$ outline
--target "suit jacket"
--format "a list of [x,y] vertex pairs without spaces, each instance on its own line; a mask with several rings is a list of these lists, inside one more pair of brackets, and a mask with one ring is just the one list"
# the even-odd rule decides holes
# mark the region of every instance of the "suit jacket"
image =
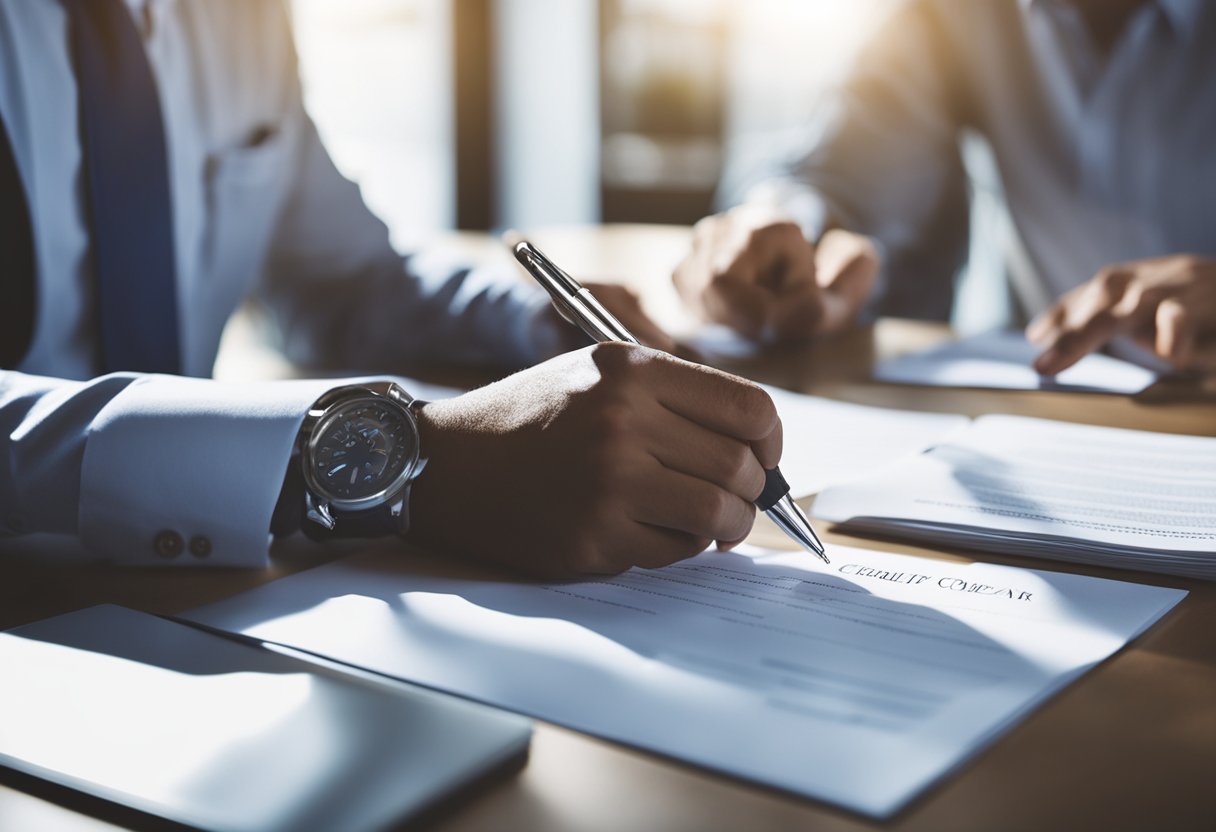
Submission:
[[[304,108],[289,25],[278,0],[148,0],[140,17],[165,116],[174,214],[181,352],[186,376],[209,376],[223,326],[244,299],[257,297],[269,310],[288,354],[298,361],[324,366],[397,369],[428,356],[519,366],[555,350],[560,335],[545,322],[543,294],[518,282],[417,256],[404,259],[390,247],[386,229],[366,208],[356,187],[337,172]],[[336,381],[228,385],[200,378],[119,374],[94,378],[97,359],[87,226],[84,219],[75,83],[67,50],[67,21],[60,3],[0,0],[0,105],[29,198],[36,242],[39,299],[35,333],[29,353],[15,371],[0,371],[0,550],[30,545],[29,533],[73,538],[94,555],[125,563],[259,565],[266,560],[270,521],[296,433],[309,404]]]

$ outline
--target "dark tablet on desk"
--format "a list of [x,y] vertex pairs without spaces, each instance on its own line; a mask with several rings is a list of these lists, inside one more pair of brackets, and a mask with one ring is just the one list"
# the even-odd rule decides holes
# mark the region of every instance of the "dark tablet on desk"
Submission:
[[417,816],[476,783],[523,764],[531,731],[523,718],[426,690],[305,660],[120,607],[99,606],[0,633],[0,766],[185,826],[214,830],[374,830]]

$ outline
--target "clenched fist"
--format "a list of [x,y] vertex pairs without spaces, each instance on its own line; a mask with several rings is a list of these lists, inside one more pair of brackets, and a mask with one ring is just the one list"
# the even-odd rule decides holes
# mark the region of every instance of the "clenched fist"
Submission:
[[873,289],[881,262],[875,247],[868,237],[841,230],[827,231],[815,245],[807,241],[798,226],[783,215],[765,207],[745,205],[703,219],[695,226],[692,250],[673,273],[673,281],[688,306],[707,322],[725,324],[751,340],[768,343],[806,339],[817,334],[835,332],[851,326]]

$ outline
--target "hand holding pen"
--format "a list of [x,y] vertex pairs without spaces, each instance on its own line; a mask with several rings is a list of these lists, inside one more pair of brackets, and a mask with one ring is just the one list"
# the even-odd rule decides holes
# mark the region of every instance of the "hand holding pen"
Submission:
[[567,352],[469,393],[428,403],[416,415],[429,462],[411,491],[411,538],[435,550],[496,562],[538,577],[569,578],[587,574],[614,574],[634,567],[660,568],[700,553],[715,540],[726,550],[751,533],[757,511],[752,501],[766,485],[766,471],[781,459],[781,422],[770,397],[759,387],[735,376],[655,350],[612,340]]
[[[618,342],[638,344],[638,340],[579,282],[562,270],[531,244],[515,235],[507,235],[506,239],[516,258],[550,295],[559,314],[597,342]],[[789,495],[789,487],[775,464],[764,472],[763,488],[754,500],[756,507],[763,511],[789,536],[808,551],[829,563],[823,546],[806,516]]]

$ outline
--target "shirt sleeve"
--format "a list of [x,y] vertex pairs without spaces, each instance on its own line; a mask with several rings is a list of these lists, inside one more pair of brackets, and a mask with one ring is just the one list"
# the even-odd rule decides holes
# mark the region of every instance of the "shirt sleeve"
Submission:
[[367,208],[356,185],[339,174],[305,109],[294,59],[283,78],[284,137],[289,143],[291,186],[281,210],[264,267],[260,297],[270,312],[286,354],[295,362],[314,367],[400,371],[422,363],[474,363],[513,369],[547,358],[559,351],[559,327],[543,293],[507,268],[476,268],[424,252],[403,257],[391,247],[386,226]]
[[92,555],[124,565],[167,565],[265,566],[268,556],[271,517],[284,480],[296,435],[311,404],[339,380],[242,384],[154,375],[114,374],[79,383],[0,370],[0,541],[31,533],[74,537]]
[[728,201],[747,200],[779,205],[797,219],[809,239],[816,239],[829,224],[873,236],[884,256],[884,271],[876,304],[881,313],[936,318],[948,316],[953,273],[961,263],[967,238],[968,209],[965,176],[958,143],[965,117],[948,41],[932,2],[902,3],[860,53],[841,83],[827,93],[811,123],[777,140],[773,158],[726,193]]

